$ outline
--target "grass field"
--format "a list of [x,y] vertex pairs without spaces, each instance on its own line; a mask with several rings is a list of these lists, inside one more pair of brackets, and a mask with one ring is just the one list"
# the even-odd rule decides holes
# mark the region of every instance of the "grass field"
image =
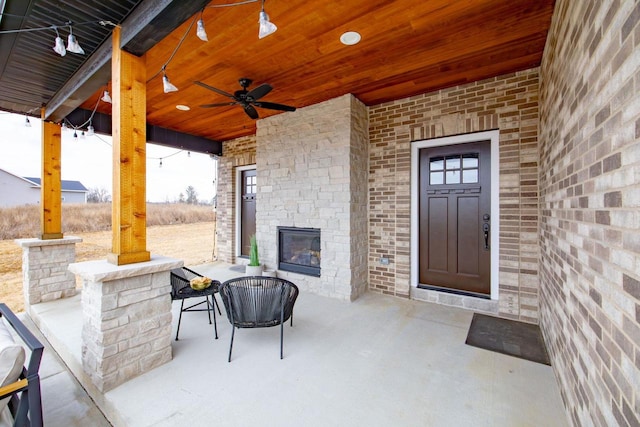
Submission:
[[[195,214],[188,219],[186,214],[179,220],[174,219],[180,215],[172,214],[166,216],[174,224],[147,226],[147,249],[153,255],[160,255],[184,260],[185,265],[194,265],[213,262],[215,227],[215,222],[213,213],[210,208],[199,207],[208,212],[208,220],[189,223],[179,223],[183,221],[198,220]],[[22,272],[22,248],[15,243],[14,238],[36,237],[38,232],[29,232],[17,237],[4,238],[0,243],[0,302],[4,302],[15,312],[20,312],[24,310],[24,304]],[[110,230],[83,232],[75,232],[63,227],[64,237],[75,236],[80,237],[83,241],[76,245],[76,262],[104,259],[111,250],[111,242],[112,234]],[[6,210],[2,210],[0,218],[5,222],[1,228],[12,227],[6,223],[7,218],[4,214]],[[77,213],[75,218],[79,218],[81,214]]]

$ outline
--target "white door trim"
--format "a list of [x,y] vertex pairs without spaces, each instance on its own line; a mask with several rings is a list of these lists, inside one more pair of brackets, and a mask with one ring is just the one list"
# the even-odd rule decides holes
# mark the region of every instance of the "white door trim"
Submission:
[[500,226],[499,203],[499,130],[490,130],[481,132],[417,141],[411,143],[411,256],[411,274],[410,283],[412,287],[418,287],[418,272],[419,226],[418,222],[419,216],[419,149],[491,140],[491,234],[490,238],[491,250],[491,293],[490,298],[498,301],[499,277],[499,238]]
[[241,254],[241,220],[240,213],[241,215],[242,195],[242,188],[243,184],[242,179],[242,172],[248,170],[256,170],[256,164],[251,165],[239,166],[235,168],[235,179],[236,183],[235,200],[235,213],[236,211],[235,220],[235,256],[237,260]]

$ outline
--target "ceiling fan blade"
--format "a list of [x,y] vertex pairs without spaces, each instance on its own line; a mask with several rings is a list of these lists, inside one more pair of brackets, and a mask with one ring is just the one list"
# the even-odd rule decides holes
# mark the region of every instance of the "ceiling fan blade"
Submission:
[[257,110],[252,106],[248,104],[247,103],[244,107],[244,110],[247,115],[254,120],[259,118],[259,116]]
[[207,108],[225,106],[236,105],[239,103],[237,102],[228,102],[226,103],[216,103],[200,105],[201,108]]
[[200,86],[215,92],[224,96],[231,97],[229,98],[235,99],[234,95],[228,93],[199,81],[194,81],[194,83]]
[[253,89],[247,93],[247,97],[253,98],[253,100],[257,100],[261,98],[267,94],[272,90],[272,86],[268,84],[265,83]]
[[253,104],[259,107],[276,110],[287,111],[295,111],[296,107],[280,104],[268,102],[256,102]]

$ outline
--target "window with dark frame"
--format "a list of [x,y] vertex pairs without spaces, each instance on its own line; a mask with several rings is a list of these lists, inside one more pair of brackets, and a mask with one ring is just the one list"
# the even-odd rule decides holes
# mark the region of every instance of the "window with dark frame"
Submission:
[[479,157],[478,153],[468,153],[464,154],[432,157],[429,161],[429,185],[436,185],[470,184],[479,182]]

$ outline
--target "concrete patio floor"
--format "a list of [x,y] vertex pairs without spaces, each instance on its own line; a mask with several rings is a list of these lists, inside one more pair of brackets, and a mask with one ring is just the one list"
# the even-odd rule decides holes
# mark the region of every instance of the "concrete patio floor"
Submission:
[[[295,307],[293,327],[284,326],[284,360],[279,360],[279,328],[236,330],[232,362],[227,362],[231,327],[224,314],[218,318],[219,339],[215,340],[205,312],[183,314],[179,341],[173,341],[173,360],[104,394],[97,392],[82,373],[80,339],[82,326],[80,296],[32,306],[32,317],[52,345],[112,424],[116,426],[248,426],[541,426],[568,426],[552,367],[468,346],[465,341],[473,313],[460,309],[368,293],[351,304],[301,291]],[[192,267],[197,271],[222,281],[240,274],[229,269],[228,263]],[[87,410],[84,425],[102,425],[101,415]],[[179,303],[173,302],[173,333],[175,337]],[[43,396],[47,396],[47,383],[43,380]],[[57,425],[49,422],[45,410],[45,425]]]

